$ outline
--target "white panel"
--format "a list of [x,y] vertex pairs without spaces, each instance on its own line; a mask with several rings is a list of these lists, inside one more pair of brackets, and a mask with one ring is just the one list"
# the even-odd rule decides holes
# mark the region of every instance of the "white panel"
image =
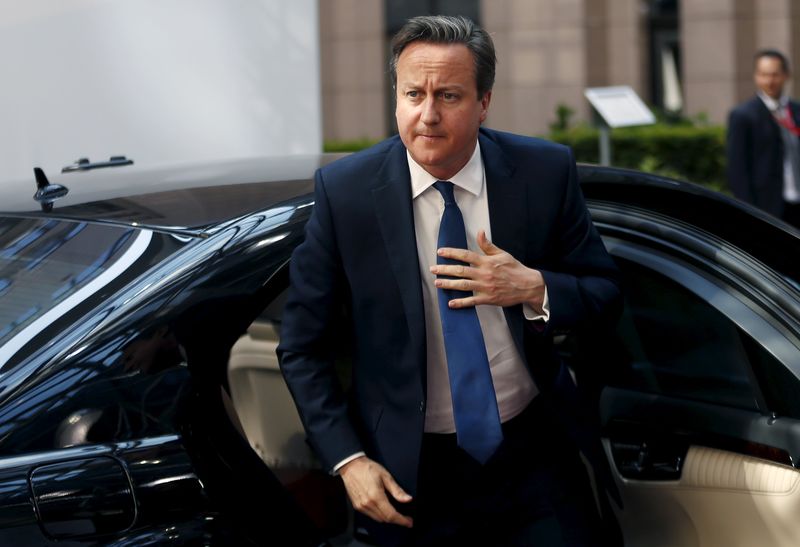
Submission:
[[75,0],[42,0],[30,3],[13,0],[0,0],[0,64],[3,84],[0,89],[0,180],[32,178],[32,166],[42,166],[49,174],[83,156],[99,161],[113,155],[126,155],[142,166],[232,157],[320,152],[321,148],[321,120],[317,4],[315,0]]

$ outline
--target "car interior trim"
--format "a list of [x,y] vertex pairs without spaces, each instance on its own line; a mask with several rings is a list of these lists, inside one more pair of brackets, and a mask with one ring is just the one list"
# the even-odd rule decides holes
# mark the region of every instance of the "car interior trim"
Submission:
[[645,433],[654,438],[684,439],[687,445],[693,443],[756,457],[800,468],[800,420],[784,417],[774,417],[759,412],[686,399],[681,399],[609,386],[604,388],[600,401],[601,424],[605,435],[618,439],[644,438]]

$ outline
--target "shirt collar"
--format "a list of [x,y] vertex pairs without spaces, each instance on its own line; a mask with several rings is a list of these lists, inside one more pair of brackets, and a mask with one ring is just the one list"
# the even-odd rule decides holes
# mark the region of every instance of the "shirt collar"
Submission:
[[[475,149],[470,159],[467,163],[461,170],[448,180],[457,186],[471,193],[476,196],[479,196],[483,186],[484,172],[479,143],[476,141]],[[413,159],[407,150],[407,157],[411,181],[412,198],[415,199],[431,186],[438,180],[429,173]]]
[[787,94],[782,94],[780,98],[777,100],[769,96],[760,90],[757,93],[759,97],[764,103],[770,111],[774,111],[786,106],[789,102],[789,98]]

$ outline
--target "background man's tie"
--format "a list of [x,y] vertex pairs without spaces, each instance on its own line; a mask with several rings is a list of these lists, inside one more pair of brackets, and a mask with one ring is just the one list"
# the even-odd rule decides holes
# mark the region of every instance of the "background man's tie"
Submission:
[[[503,438],[496,398],[483,337],[475,307],[452,309],[447,305],[450,299],[465,297],[463,291],[438,289],[437,293],[442,324],[458,445],[483,465],[496,450]],[[445,203],[438,236],[438,247],[450,247],[467,249],[465,226],[461,212],[455,201],[453,183],[445,181],[436,181],[433,186],[443,195]],[[437,256],[437,264],[462,264],[458,261]]]

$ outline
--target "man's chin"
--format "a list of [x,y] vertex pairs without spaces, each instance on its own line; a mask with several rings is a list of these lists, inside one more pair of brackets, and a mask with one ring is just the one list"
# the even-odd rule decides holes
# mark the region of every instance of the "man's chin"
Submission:
[[426,167],[435,167],[440,164],[441,160],[440,156],[436,154],[429,150],[412,150],[411,153],[412,158],[420,165]]

